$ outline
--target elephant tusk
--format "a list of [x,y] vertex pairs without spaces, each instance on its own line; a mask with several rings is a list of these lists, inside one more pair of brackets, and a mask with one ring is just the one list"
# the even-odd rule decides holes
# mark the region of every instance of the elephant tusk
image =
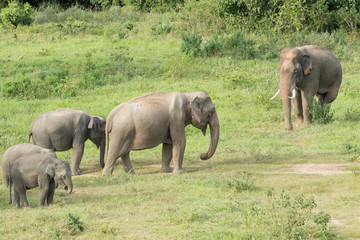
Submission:
[[295,87],[292,92],[292,96],[289,96],[290,100],[291,99],[295,98],[296,94],[296,92]]
[[279,94],[280,92],[280,88],[276,93],[270,100],[272,100],[276,98]]

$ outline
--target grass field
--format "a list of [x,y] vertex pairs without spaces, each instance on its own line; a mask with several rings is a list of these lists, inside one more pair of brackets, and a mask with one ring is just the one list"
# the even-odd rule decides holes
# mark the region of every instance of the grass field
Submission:
[[[9,190],[0,188],[0,235],[5,239],[291,239],[360,239],[360,166],[359,162],[360,150],[359,137],[360,119],[359,93],[360,85],[360,41],[352,39],[350,51],[352,55],[342,60],[343,81],[338,98],[332,103],[333,121],[328,124],[314,124],[307,128],[296,128],[292,131],[285,131],[281,98],[269,101],[278,88],[277,58],[244,60],[231,56],[196,58],[180,53],[180,36],[167,34],[150,36],[140,30],[147,26],[136,25],[137,32],[123,39],[110,32],[83,32],[70,34],[45,24],[3,31],[0,40],[0,154],[9,146],[27,141],[28,128],[35,117],[42,113],[64,107],[84,110],[89,113],[106,117],[115,106],[132,98],[154,91],[177,91],[186,92],[204,90],[210,95],[217,110],[220,122],[220,141],[215,155],[207,161],[200,161],[199,154],[208,150],[210,137],[192,126],[186,127],[187,143],[183,166],[187,173],[182,175],[160,174],[161,146],[148,150],[132,152],[130,156],[137,176],[124,174],[120,160],[112,176],[102,176],[98,158],[100,153],[91,142],[87,142],[81,166],[85,174],[73,177],[74,191],[69,196],[60,188],[56,190],[54,204],[41,209],[37,208],[38,189],[27,191],[30,209],[15,209],[8,204]],[[72,150],[58,153],[59,158],[71,161]]]

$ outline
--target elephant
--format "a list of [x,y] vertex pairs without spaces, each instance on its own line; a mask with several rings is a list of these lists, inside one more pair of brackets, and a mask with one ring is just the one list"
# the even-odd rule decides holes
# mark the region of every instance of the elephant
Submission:
[[309,111],[309,106],[311,106],[315,95],[318,97],[318,101],[321,106],[331,103],[336,99],[342,80],[342,68],[340,62],[334,54],[327,50],[318,46],[311,45],[294,48],[286,48],[281,51],[278,66],[278,70],[280,74],[280,86],[278,92],[270,99],[272,100],[281,93],[284,111],[285,125],[288,130],[292,130],[293,126],[291,120],[291,102],[294,108],[297,126],[310,126],[312,117]]
[[59,109],[39,115],[32,123],[28,135],[28,142],[30,142],[31,135],[35,144],[44,148],[52,149],[55,151],[65,151],[73,148],[72,164],[71,168],[73,175],[79,175],[81,171],[79,168],[84,149],[84,145],[87,139],[89,139],[99,148],[100,146],[100,163],[101,167],[104,167],[105,144],[105,131],[106,121],[104,117],[91,115],[84,112],[84,111],[65,108]]
[[[120,157],[122,158],[124,170],[128,173],[135,174],[130,161],[129,152],[132,150],[141,150],[155,147],[162,143],[162,163],[161,172],[171,172],[180,174],[185,172],[182,166],[186,142],[185,129],[187,125],[191,124],[202,131],[205,136],[208,124],[210,127],[211,139],[210,146],[207,153],[201,154],[200,159],[206,160],[212,157],[216,150],[219,138],[220,127],[216,109],[207,93],[200,91],[190,93],[170,92],[161,92],[149,93],[140,97],[135,98],[114,108],[108,116],[105,133],[107,150],[106,155],[106,162],[102,173],[105,175],[109,173],[110,169],[112,174],[114,168],[113,166],[116,160]],[[170,162],[173,157],[174,161],[174,170],[170,166]],[[109,135],[111,132],[111,141],[109,145]]]
[[[68,162],[40,153],[36,153],[16,159],[11,168],[10,175],[10,201],[9,203],[19,207],[23,206],[26,207],[30,207],[26,197],[26,191],[39,186],[40,188],[38,206],[40,207],[44,206],[46,200],[48,205],[52,203],[55,191],[55,182],[65,185],[68,195],[72,192],[73,188],[72,177],[70,166]],[[12,202],[11,195],[11,188],[13,184],[14,197]]]
[[5,151],[2,157],[1,163],[2,171],[2,184],[5,188],[9,186],[9,176],[11,167],[13,163],[17,158],[31,154],[36,153],[41,153],[52,157],[57,158],[57,157],[54,151],[50,149],[46,149],[29,143],[22,143],[10,147]]

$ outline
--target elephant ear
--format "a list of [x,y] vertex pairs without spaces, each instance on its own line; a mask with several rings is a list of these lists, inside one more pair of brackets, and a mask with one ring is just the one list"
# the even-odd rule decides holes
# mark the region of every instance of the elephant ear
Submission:
[[201,121],[201,106],[200,99],[197,97],[195,97],[192,101],[190,105],[191,109],[192,119],[194,119],[199,125]]
[[96,117],[92,117],[88,125],[88,129],[92,129],[95,133],[96,132],[100,129],[100,119]]
[[51,178],[54,178],[55,176],[55,169],[56,165],[52,163],[50,164],[48,164],[45,171]]
[[303,71],[304,75],[308,75],[310,72],[312,68],[312,61],[309,55],[308,54],[304,54],[303,57],[303,65],[302,63]]

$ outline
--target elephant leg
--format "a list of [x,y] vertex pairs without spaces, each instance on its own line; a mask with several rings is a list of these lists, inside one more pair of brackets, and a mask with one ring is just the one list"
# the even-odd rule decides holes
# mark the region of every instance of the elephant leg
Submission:
[[173,148],[172,148],[174,164],[174,168],[173,173],[178,174],[185,173],[185,171],[182,167],[182,165],[184,154],[186,143],[186,138],[185,134],[184,127],[181,126],[170,130],[171,132],[171,137],[173,141]]
[[20,202],[21,206],[25,207],[29,207],[29,204],[26,197],[26,190],[21,190],[17,193],[19,193]]
[[47,203],[48,205],[52,204],[55,191],[56,185],[55,181],[52,179],[50,183],[49,188],[47,195]]
[[310,125],[312,120],[312,116],[309,111],[309,109],[313,102],[313,98],[315,94],[316,93],[306,93],[302,92],[302,104],[303,108],[304,124],[306,126]]
[[12,202],[13,206],[21,208],[19,207],[21,207],[20,203],[20,199],[18,191],[14,188],[14,192],[12,193],[14,193],[13,200]]
[[296,123],[295,121],[296,126],[300,126],[302,125],[304,120],[303,111],[302,101],[301,92],[298,90],[296,90],[296,96],[295,98],[291,100],[294,109],[294,113],[296,118]]
[[334,101],[336,98],[337,97],[341,82],[337,84],[334,84],[328,91],[324,97],[323,104],[328,104]]
[[129,155],[129,152],[127,153],[122,156],[121,157],[123,162],[123,166],[126,173],[135,174],[135,173],[132,166]]
[[45,185],[40,185],[40,189],[39,196],[38,206],[41,207],[45,205],[45,200],[47,200],[49,189],[49,184],[43,184]]
[[84,142],[80,142],[80,143],[73,144],[73,148],[72,165],[71,167],[72,175],[80,175],[81,173],[80,168],[79,168],[81,160],[83,155],[84,149]]
[[10,172],[10,170],[6,171],[5,172],[5,167],[3,167],[2,170],[2,184],[5,188],[9,186],[9,177],[8,172]]
[[163,143],[162,150],[162,163],[161,172],[166,173],[172,172],[174,170],[170,167],[170,163],[172,158],[172,148],[173,148],[172,144],[169,144]]
[[132,168],[129,156],[124,156],[129,153],[131,149],[131,141],[127,141],[123,139],[118,139],[114,137],[110,143],[106,161],[102,174],[105,175],[109,173],[110,171],[112,174],[116,160],[120,157],[126,157],[124,162],[124,158],[122,158],[124,164],[124,168],[130,169],[133,171],[130,173],[134,173],[133,169]]

